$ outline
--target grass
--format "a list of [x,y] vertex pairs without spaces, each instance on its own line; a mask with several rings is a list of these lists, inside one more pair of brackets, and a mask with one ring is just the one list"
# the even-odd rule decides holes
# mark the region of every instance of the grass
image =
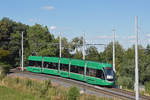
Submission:
[[41,81],[43,80],[40,80],[30,79],[19,77],[2,77],[0,80],[0,100],[71,100],[70,97],[71,95],[69,94],[73,94],[73,96],[77,93],[78,95],[76,96],[77,98],[73,100],[118,100],[111,98],[113,99],[103,97],[99,97],[92,95],[84,94],[80,94],[78,89],[73,89],[71,92],[71,88],[66,88],[59,85],[57,85],[53,83],[52,84],[50,80]]
[[37,98],[34,96],[30,94],[20,93],[22,92],[9,88],[4,86],[0,86],[0,100],[39,100],[41,99]]

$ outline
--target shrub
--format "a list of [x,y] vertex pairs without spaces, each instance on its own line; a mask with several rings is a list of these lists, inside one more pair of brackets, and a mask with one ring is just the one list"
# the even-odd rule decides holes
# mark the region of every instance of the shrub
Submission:
[[0,65],[2,68],[2,74],[7,75],[9,73],[10,69],[10,65],[2,63],[0,63]]
[[32,81],[29,79],[27,79],[26,82],[26,87],[30,87],[30,89],[32,85]]
[[52,85],[51,82],[51,80],[45,80],[43,85],[40,91],[41,93],[41,97],[45,96],[48,91],[49,87],[50,89]]
[[150,94],[150,81],[145,83],[145,88],[146,92]]
[[52,86],[51,81],[52,80],[45,80],[44,82],[44,86],[47,91],[48,89],[49,88]]
[[74,86],[71,86],[69,90],[69,100],[77,100],[79,98],[80,94],[80,92],[78,88]]
[[15,81],[18,85],[20,81],[20,80],[17,76],[15,79]]
[[117,85],[122,85],[124,89],[125,88],[132,89],[134,88],[134,82],[132,78],[124,76],[122,77],[120,76],[117,81]]
[[5,77],[5,75],[1,74],[0,77],[0,81],[2,81]]

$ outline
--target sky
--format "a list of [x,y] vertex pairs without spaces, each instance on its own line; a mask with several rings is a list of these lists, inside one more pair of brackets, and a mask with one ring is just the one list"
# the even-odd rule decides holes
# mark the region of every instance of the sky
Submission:
[[[87,33],[86,34],[86,41],[89,43],[102,43],[107,45],[108,43],[112,41],[112,29],[115,28],[116,32],[116,40],[125,48],[131,47],[134,44],[135,40],[135,16],[138,16],[139,38],[139,44],[144,45],[142,46],[146,47],[146,45],[150,43],[150,8],[149,3],[150,5],[150,0],[0,0],[0,19],[4,18],[2,17],[7,17],[15,21],[25,23],[23,24],[33,25],[36,23],[41,24],[44,26],[48,26],[49,29],[51,33],[52,33],[56,36],[58,36],[58,32],[62,32],[62,36],[68,38],[66,39],[70,40],[75,37],[79,37],[83,35],[83,32]],[[103,46],[99,46],[98,48],[103,50]]]

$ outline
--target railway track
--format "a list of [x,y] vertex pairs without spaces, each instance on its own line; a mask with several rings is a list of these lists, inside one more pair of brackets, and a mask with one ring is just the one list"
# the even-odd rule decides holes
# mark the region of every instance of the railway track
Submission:
[[[16,71],[18,72],[15,71],[15,73],[26,74],[36,76],[40,76],[41,78],[45,78],[50,79],[48,78],[58,80],[68,83],[75,85],[76,85],[85,89],[85,90],[88,89],[94,91],[98,93],[104,94],[109,96],[109,97],[122,99],[133,100],[135,100],[135,93],[133,92],[126,91],[121,89],[113,88],[109,88],[97,86],[88,84],[87,83],[74,80],[68,78],[64,78],[56,76],[43,74],[40,74],[28,72],[25,71],[25,72]],[[150,97],[148,96],[146,96],[140,95],[140,100],[150,100]]]
[[[126,94],[130,95],[135,96],[135,93],[133,92],[120,89],[116,88],[111,88],[111,90],[120,92]],[[143,100],[143,99],[148,100],[150,100],[150,96],[141,95],[140,93],[140,96],[142,99]]]

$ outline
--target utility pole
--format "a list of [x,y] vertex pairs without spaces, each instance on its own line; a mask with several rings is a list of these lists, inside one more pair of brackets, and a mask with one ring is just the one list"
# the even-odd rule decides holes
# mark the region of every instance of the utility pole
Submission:
[[22,34],[22,71],[24,71],[23,65],[24,61],[23,58],[24,60],[23,55],[23,31]]
[[82,49],[83,51],[82,52],[83,56],[83,60],[85,60],[85,32],[83,32],[83,45]]
[[61,59],[61,32],[59,32],[59,47],[60,53],[59,51],[59,56]]
[[59,62],[58,69],[60,75],[60,65],[61,53],[61,32],[59,32]]
[[[22,64],[21,53],[21,49],[19,49],[19,53],[20,65],[19,65],[21,68]],[[22,41],[21,42],[22,44]]]
[[135,16],[135,29],[136,37],[135,50],[135,84],[136,96],[136,100],[139,100],[139,89],[138,84],[139,86],[139,81],[138,68],[138,16]]
[[112,29],[113,35],[113,68],[114,72],[116,72],[115,67],[115,29]]

